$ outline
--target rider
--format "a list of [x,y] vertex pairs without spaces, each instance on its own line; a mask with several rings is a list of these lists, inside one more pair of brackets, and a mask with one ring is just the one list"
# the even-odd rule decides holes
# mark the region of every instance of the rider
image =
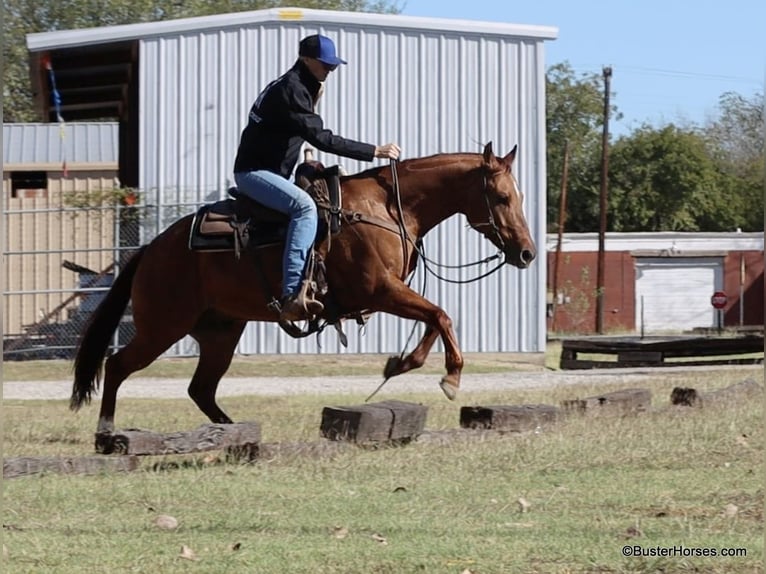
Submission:
[[322,302],[303,297],[301,287],[308,255],[316,235],[318,220],[316,205],[307,193],[289,180],[305,140],[320,150],[359,160],[370,161],[374,158],[398,159],[401,149],[394,143],[377,146],[339,137],[324,127],[322,119],[314,109],[328,74],[346,62],[337,56],[335,45],[330,38],[320,35],[312,35],[302,39],[299,45],[299,57],[291,69],[265,87],[250,109],[248,122],[242,133],[234,168],[235,181],[241,193],[268,207],[290,216],[283,259],[283,275],[280,319],[290,321],[308,318],[323,312]]

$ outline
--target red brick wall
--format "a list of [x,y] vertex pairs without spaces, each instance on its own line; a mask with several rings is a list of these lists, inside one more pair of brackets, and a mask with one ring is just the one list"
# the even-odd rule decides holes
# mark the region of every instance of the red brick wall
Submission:
[[[597,252],[562,252],[559,269],[558,290],[566,299],[562,305],[555,305],[555,326],[552,317],[547,318],[548,331],[570,333],[596,333]],[[634,330],[635,320],[635,270],[634,261],[628,252],[606,252],[605,257],[605,271],[604,310],[603,323],[605,332],[629,332]],[[548,291],[552,290],[555,259],[555,253],[548,253]]]
[[[587,334],[596,332],[596,304],[597,252],[562,252],[557,290],[569,299],[561,305],[555,305],[555,325],[553,318],[547,317],[547,327],[550,332]],[[729,300],[724,315],[724,326],[739,326],[740,254],[745,260],[744,310],[744,325],[764,325],[764,253],[760,251],[741,252],[730,252],[724,259],[724,288]],[[635,318],[635,262],[629,252],[606,252],[605,257],[605,287],[604,332],[632,332],[636,331]],[[555,251],[547,254],[548,276],[548,291],[552,292],[555,260]]]
[[742,252],[731,252],[724,259],[724,290],[728,297],[728,303],[724,310],[724,326],[735,326],[740,324],[740,280],[741,258],[744,262],[745,268],[743,302],[743,325],[764,325],[764,253],[760,251],[746,251]]

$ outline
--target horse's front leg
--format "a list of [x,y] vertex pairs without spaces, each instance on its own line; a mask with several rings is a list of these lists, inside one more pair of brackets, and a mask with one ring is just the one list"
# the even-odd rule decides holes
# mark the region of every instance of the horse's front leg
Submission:
[[441,336],[445,349],[445,365],[447,373],[440,382],[441,389],[450,400],[454,400],[458,392],[463,364],[463,358],[452,327],[452,321],[445,311],[432,303],[402,283],[391,283],[375,297],[379,302],[375,307],[375,311],[381,311],[401,317],[424,322],[427,326],[426,332],[415,350],[398,365],[393,364],[389,359],[386,370],[391,370],[391,376],[419,367],[424,363],[437,336]]

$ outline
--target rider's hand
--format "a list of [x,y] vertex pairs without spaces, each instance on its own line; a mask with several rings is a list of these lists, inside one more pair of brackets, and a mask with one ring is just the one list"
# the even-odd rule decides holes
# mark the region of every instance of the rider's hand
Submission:
[[381,158],[398,159],[401,152],[400,148],[397,144],[393,143],[389,143],[381,146],[376,146],[374,156],[377,158]]

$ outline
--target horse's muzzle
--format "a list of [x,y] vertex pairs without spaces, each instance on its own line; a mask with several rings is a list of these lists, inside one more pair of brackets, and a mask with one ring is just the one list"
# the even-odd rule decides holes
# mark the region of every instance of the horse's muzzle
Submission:
[[535,247],[532,246],[520,249],[510,250],[505,252],[505,262],[518,268],[523,269],[529,267],[536,257],[536,252]]

